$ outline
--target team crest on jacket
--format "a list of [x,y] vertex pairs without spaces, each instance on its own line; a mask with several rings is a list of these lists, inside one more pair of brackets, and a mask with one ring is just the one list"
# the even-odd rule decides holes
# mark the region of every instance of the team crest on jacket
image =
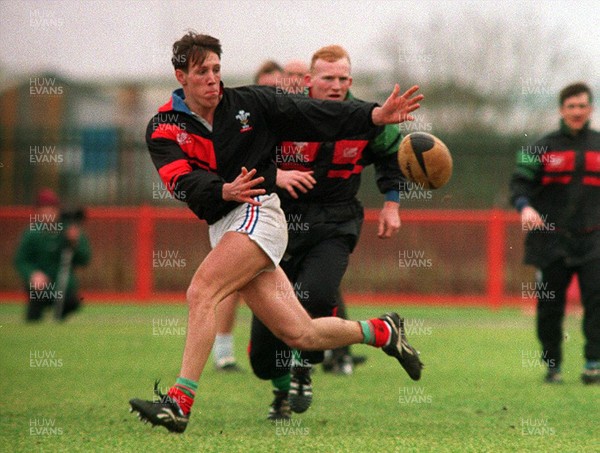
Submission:
[[181,132],[177,134],[176,138],[177,142],[179,145],[188,144],[192,142],[191,138],[187,132]]
[[249,122],[248,118],[250,115],[250,113],[243,110],[239,110],[238,114],[234,117],[239,120],[241,124],[241,127],[240,132],[246,132],[252,130],[252,127],[248,124]]
[[344,148],[343,153],[343,157],[348,158],[354,158],[358,155],[359,149],[358,147],[347,147],[349,148]]

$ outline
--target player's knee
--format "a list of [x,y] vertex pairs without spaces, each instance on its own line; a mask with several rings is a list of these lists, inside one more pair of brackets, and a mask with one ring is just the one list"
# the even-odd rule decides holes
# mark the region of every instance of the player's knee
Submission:
[[186,299],[190,307],[206,307],[207,309],[216,305],[216,301],[214,299],[214,294],[209,286],[200,281],[193,281],[189,286],[186,292]]
[[285,342],[287,346],[293,349],[303,350],[304,349],[309,350],[314,348],[312,331],[310,329],[296,330],[284,332],[280,338]]

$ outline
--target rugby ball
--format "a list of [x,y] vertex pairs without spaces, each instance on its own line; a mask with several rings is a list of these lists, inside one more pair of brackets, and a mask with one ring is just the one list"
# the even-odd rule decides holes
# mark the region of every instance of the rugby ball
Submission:
[[446,145],[437,137],[431,134],[423,132],[413,132],[404,137],[400,144],[398,154],[398,160],[400,168],[406,178],[426,189],[438,189],[447,184],[451,177],[453,168],[453,164],[452,157]]

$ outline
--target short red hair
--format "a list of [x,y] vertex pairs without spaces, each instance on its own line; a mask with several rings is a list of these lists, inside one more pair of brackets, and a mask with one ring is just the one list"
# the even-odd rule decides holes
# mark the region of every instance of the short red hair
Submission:
[[350,65],[350,58],[348,53],[342,46],[338,45],[330,45],[321,48],[314,53],[311,60],[310,70],[312,71],[317,60],[321,59],[330,62],[335,62],[341,59],[346,58]]

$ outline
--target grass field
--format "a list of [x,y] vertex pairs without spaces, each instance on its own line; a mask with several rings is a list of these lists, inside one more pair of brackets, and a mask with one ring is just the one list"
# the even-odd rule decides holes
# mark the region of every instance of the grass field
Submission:
[[186,309],[182,306],[89,306],[80,314],[61,326],[49,321],[35,326],[22,323],[22,306],[0,305],[0,375],[3,386],[0,422],[0,451],[40,451],[307,452],[488,452],[514,451],[583,452],[600,451],[600,386],[585,386],[580,383],[582,340],[579,317],[570,315],[566,322],[564,385],[556,386],[543,385],[538,349],[533,328],[533,318],[517,310],[457,309],[409,307],[350,307],[351,318],[362,319],[395,308],[406,318],[411,342],[420,350],[426,367],[420,382],[411,381],[395,361],[378,350],[365,346],[355,346],[355,353],[368,354],[368,361],[349,377],[332,376],[319,370],[314,375],[315,398],[311,409],[284,424],[272,424],[265,419],[271,397],[269,383],[257,379],[250,373],[245,351],[249,333],[250,312],[242,307],[236,332],[236,350],[246,372],[238,374],[217,373],[210,364],[203,377],[190,425],[184,435],[169,434],[162,428],[151,429],[127,411],[130,397],[152,398],[153,379],[161,376],[163,389],[172,383],[178,372],[184,338]]

